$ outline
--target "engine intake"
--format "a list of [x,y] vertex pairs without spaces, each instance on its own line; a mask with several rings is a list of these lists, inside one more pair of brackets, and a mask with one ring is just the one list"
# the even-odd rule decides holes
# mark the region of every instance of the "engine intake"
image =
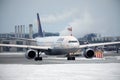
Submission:
[[27,59],[34,59],[36,56],[36,51],[31,49],[27,51],[25,55]]
[[95,54],[93,49],[86,49],[83,54],[86,58],[90,58],[94,57],[94,53]]

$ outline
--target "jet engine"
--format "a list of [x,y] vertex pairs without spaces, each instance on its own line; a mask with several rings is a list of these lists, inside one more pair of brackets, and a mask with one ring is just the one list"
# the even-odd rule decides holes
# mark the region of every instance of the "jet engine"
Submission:
[[83,53],[83,54],[86,58],[90,58],[94,57],[94,53],[95,54],[93,49],[89,48],[87,49],[85,49]]
[[25,55],[27,59],[34,59],[36,56],[36,51],[31,49],[27,51]]

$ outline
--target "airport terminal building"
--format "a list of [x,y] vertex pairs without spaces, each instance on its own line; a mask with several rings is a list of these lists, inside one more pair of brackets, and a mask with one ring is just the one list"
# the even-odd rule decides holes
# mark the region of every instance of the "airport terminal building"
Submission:
[[[36,43],[31,41],[25,40],[16,39],[12,38],[0,38],[0,43],[7,44],[12,44],[25,45],[36,45]],[[9,47],[0,47],[0,52],[22,52],[27,50],[23,48],[19,48]]]
[[92,38],[92,42],[109,42],[116,41],[120,41],[120,36],[115,36],[117,37],[96,37]]

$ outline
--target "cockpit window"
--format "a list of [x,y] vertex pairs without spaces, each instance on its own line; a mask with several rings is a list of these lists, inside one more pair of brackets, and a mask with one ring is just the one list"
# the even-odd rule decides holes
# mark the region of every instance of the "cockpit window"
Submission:
[[79,41],[69,41],[69,43],[77,43]]

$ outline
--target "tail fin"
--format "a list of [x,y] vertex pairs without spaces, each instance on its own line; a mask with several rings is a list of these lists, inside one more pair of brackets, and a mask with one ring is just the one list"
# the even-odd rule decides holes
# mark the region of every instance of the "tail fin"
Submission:
[[38,25],[38,35],[39,37],[43,37],[43,34],[41,24],[39,16],[39,13],[37,13],[37,17]]

